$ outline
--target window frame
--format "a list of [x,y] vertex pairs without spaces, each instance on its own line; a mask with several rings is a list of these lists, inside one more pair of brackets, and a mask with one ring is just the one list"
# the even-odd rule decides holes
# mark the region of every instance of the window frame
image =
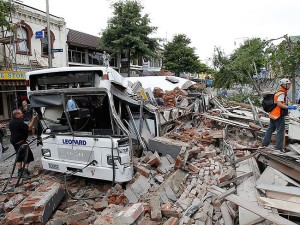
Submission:
[[[46,40],[47,28],[43,29],[42,32],[43,30],[45,34],[45,38],[42,39],[44,40],[40,39],[40,40],[41,56],[47,58],[48,58],[48,54],[44,54],[43,49],[43,41]],[[50,30],[50,37],[51,45],[51,49],[53,49],[55,38],[55,37],[54,33]],[[51,53],[52,58],[54,58],[54,53]]]
[[[33,32],[30,26],[23,20],[20,21],[20,22],[14,25],[14,27],[16,30],[16,54],[24,55],[28,55],[31,56],[32,54],[31,44],[31,40],[33,35]],[[21,27],[26,31],[26,46],[28,50],[29,51],[20,51],[19,49],[19,45],[17,33],[17,29]]]

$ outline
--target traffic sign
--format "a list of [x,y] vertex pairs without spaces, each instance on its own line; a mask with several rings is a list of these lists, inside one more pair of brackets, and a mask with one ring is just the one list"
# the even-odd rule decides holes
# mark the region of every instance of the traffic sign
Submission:
[[35,33],[35,37],[38,39],[44,38],[45,36],[45,35],[44,31],[38,31]]
[[51,49],[51,52],[54,53],[63,52],[63,49]]

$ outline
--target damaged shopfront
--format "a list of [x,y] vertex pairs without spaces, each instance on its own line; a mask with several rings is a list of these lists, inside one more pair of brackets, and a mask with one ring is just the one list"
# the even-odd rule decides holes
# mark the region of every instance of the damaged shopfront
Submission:
[[15,109],[20,107],[22,100],[27,99],[26,87],[25,82],[26,78],[25,76],[25,72],[19,71],[0,71],[0,120],[6,120],[10,118],[11,118],[11,112]]

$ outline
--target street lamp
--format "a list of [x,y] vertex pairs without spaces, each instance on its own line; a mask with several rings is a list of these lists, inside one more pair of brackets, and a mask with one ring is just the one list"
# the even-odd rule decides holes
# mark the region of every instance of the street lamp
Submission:
[[52,59],[51,44],[51,40],[50,25],[49,8],[49,2],[50,1],[46,0],[46,9],[47,25],[47,34],[48,50],[48,68],[52,68]]

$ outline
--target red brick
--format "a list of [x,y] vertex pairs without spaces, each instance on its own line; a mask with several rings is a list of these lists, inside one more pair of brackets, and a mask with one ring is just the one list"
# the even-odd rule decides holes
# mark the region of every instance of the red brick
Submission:
[[68,222],[68,225],[89,225],[89,222],[85,221],[75,221],[71,222]]
[[69,225],[69,223],[74,223],[74,222],[87,219],[91,214],[91,211],[84,211],[70,215],[69,214],[67,220]]
[[155,153],[149,157],[149,161],[147,163],[152,166],[158,166],[160,163],[160,159],[158,154],[156,153]]
[[147,213],[151,212],[150,211],[150,204],[148,203],[143,203],[144,210],[144,214]]
[[102,202],[97,202],[94,204],[94,208],[97,212],[98,211],[102,210],[108,206],[108,202],[104,200],[100,201]]
[[174,217],[179,218],[181,217],[181,213],[175,209],[173,208],[169,208],[171,209],[161,209],[161,213],[166,217]]
[[174,167],[175,170],[182,168],[183,168],[184,164],[184,160],[179,156],[177,156]]
[[177,218],[172,217],[168,219],[163,225],[178,225],[179,223],[179,219]]
[[141,173],[143,176],[148,177],[149,177],[150,172],[151,171],[146,168],[142,166],[138,166],[140,167],[136,167],[137,172]]
[[167,210],[171,209],[171,203],[169,202],[167,203],[166,203],[161,206],[161,210]]
[[5,203],[3,202],[7,202],[9,198],[8,197],[7,195],[0,195],[0,202]]
[[196,173],[199,173],[200,169],[192,163],[191,162],[188,166],[188,168],[192,171]]
[[205,152],[205,157],[208,158],[212,158],[216,156],[216,151],[214,150],[210,151]]

